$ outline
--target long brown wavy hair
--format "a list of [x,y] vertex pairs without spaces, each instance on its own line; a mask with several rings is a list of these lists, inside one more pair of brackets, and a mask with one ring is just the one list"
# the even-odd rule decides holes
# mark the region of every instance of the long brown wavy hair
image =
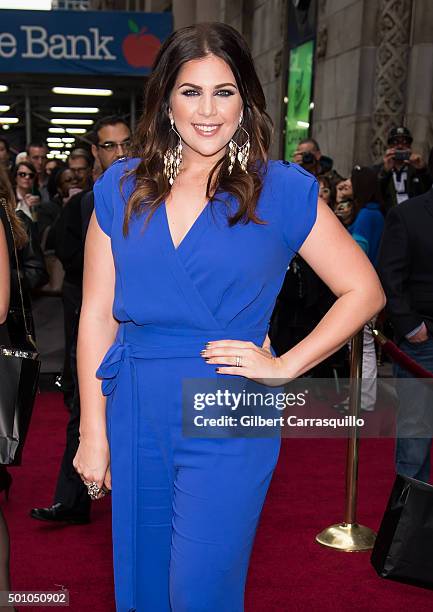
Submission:
[[[223,156],[213,167],[208,178],[206,193],[207,200],[216,199],[217,193],[226,192],[237,198],[238,209],[229,219],[229,224],[233,225],[239,221],[263,223],[256,215],[256,207],[262,186],[272,131],[272,121],[267,113],[264,93],[257,75],[249,48],[242,37],[234,28],[222,23],[203,23],[180,29],[170,35],[162,45],[153,65],[153,70],[146,84],[143,113],[138,123],[130,153],[141,160],[137,167],[125,174],[124,180],[131,175],[135,180],[135,187],[127,202],[124,219],[123,232],[127,236],[130,217],[141,213],[145,206],[149,211],[147,223],[156,209],[166,198],[170,191],[170,185],[163,172],[163,156],[167,149],[176,147],[177,139],[171,127],[168,114],[170,95],[181,67],[188,61],[199,59],[211,54],[224,60],[232,70],[243,101],[243,126],[250,138],[250,154],[246,174],[236,162],[231,175],[228,174],[228,155]],[[243,142],[242,131],[238,129],[233,138],[238,142]]]
[[[6,170],[0,166],[0,200],[4,199],[5,200],[9,218],[12,226],[16,246],[19,250],[26,244],[28,240],[26,232],[18,217],[15,212],[16,204],[14,193]],[[0,206],[2,206],[1,202]]]

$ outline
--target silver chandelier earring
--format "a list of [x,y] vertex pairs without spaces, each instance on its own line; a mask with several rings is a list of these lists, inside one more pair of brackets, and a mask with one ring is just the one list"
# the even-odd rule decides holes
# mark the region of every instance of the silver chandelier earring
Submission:
[[247,173],[247,168],[250,150],[250,138],[248,132],[239,123],[239,128],[245,133],[247,138],[246,142],[242,145],[238,145],[232,138],[229,143],[229,152],[228,150],[229,164],[228,171],[230,176],[232,172],[236,159],[239,161],[242,170]]
[[170,117],[171,128],[175,133],[178,137],[179,140],[178,143],[174,149],[168,148],[164,155],[164,174],[168,180],[170,185],[172,185],[179,172],[179,168],[182,160],[182,143],[180,135],[177,131],[174,126],[174,119]]

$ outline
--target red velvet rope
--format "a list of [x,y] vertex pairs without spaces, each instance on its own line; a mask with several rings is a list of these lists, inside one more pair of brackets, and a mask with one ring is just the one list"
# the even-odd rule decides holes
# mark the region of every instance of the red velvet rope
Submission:
[[420,365],[403,351],[397,347],[398,346],[378,330],[373,328],[372,332],[375,339],[385,352],[390,356],[392,360],[412,374],[417,378],[433,378],[433,374]]

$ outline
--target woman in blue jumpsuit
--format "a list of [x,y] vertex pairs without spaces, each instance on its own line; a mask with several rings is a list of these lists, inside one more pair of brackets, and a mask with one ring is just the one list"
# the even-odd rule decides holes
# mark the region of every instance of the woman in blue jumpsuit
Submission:
[[[337,348],[382,305],[382,294],[371,266],[328,210],[320,226],[330,233],[325,249],[335,256],[335,241],[341,253],[357,270],[368,299],[358,298],[352,282],[341,286],[335,273],[322,271],[319,260],[329,261],[315,245],[310,251],[310,262],[344,299],[327,322],[332,333],[322,330],[298,353],[292,349],[288,363],[265,350],[269,319],[289,262],[311,233],[317,217],[318,186],[314,177],[295,164],[262,160],[263,180],[255,211],[262,223],[228,223],[229,217],[238,211],[237,198],[222,188],[205,205],[180,241],[174,241],[167,197],[151,210],[144,205],[128,218],[128,233],[124,233],[125,207],[136,191],[141,158],[118,160],[95,185],[95,215],[87,238],[83,309],[80,322],[79,357],[80,394],[82,398],[81,439],[74,465],[86,484],[102,494],[102,483],[112,489],[112,519],[116,604],[118,612],[241,612],[249,558],[261,510],[278,456],[280,437],[265,438],[195,438],[182,434],[182,381],[193,378],[227,379],[233,374],[256,380],[272,377],[294,377]],[[189,84],[200,98],[199,121],[193,128],[205,134],[197,146],[212,147],[212,137],[228,117],[226,95],[209,94],[199,78],[221,82],[216,36],[231,41],[232,48],[241,44],[237,32],[221,24],[209,24],[174,33],[157,60],[162,64],[179,39],[206,39],[205,65],[189,62]],[[101,438],[101,403],[92,368],[113,330],[115,337],[95,374],[102,382],[109,453],[109,467]],[[112,303],[115,327],[98,303]],[[174,123],[182,133],[179,107],[173,104]],[[184,159],[193,159],[192,146]],[[357,312],[349,322],[347,312]],[[189,202],[186,191],[182,204]],[[337,322],[342,314],[345,324]]]
[[[132,221],[128,241],[122,235],[123,220],[119,182],[124,169],[133,163],[121,161],[113,165],[95,187],[95,212],[101,228],[110,236],[118,275],[113,312],[120,325],[117,338],[98,370],[108,402],[108,418],[113,486],[113,534],[118,595],[130,596],[134,591],[134,566],[138,590],[134,604],[138,610],[168,610],[168,592],[160,573],[170,565],[171,588],[182,595],[181,604],[177,595],[178,610],[242,611],[243,587],[253,535],[279,451],[280,437],[258,438],[202,439],[182,436],[182,379],[218,376],[214,367],[199,356],[207,341],[227,338],[251,341],[260,347],[265,340],[269,318],[291,257],[298,250],[316,220],[317,184],[314,178],[297,166],[270,161],[258,209],[259,216],[267,220],[267,226],[241,225],[230,228],[225,221],[228,207],[222,202],[205,209],[176,250],[172,244],[164,206],[159,207],[142,238],[142,218]],[[188,598],[195,597],[191,578],[201,584],[203,600],[189,607]],[[275,194],[292,192],[293,197],[290,214],[284,208],[282,196],[275,202]],[[214,552],[210,563],[209,548]]]

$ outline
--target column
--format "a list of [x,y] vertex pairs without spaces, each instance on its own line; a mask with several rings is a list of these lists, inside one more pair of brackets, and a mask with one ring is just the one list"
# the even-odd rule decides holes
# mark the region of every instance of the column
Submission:
[[431,76],[433,72],[433,16],[431,0],[418,0],[413,5],[411,47],[409,61],[409,72],[407,82],[407,95],[406,114],[407,124],[414,136],[413,149],[427,157],[433,142],[432,122],[433,112],[433,80]]
[[[196,0],[173,0],[173,5],[172,9],[174,21],[174,30],[191,25],[196,24]],[[198,0],[199,4],[200,0]]]
[[386,148],[387,133],[392,126],[403,124],[406,110],[406,87],[408,75],[410,34],[412,9],[412,0],[380,0],[378,28],[378,46],[376,60],[376,68],[374,85],[375,89],[375,96],[372,126],[373,135],[371,148],[374,161],[380,161]]
[[196,8],[196,22],[216,22],[220,21],[220,0],[198,0]]

